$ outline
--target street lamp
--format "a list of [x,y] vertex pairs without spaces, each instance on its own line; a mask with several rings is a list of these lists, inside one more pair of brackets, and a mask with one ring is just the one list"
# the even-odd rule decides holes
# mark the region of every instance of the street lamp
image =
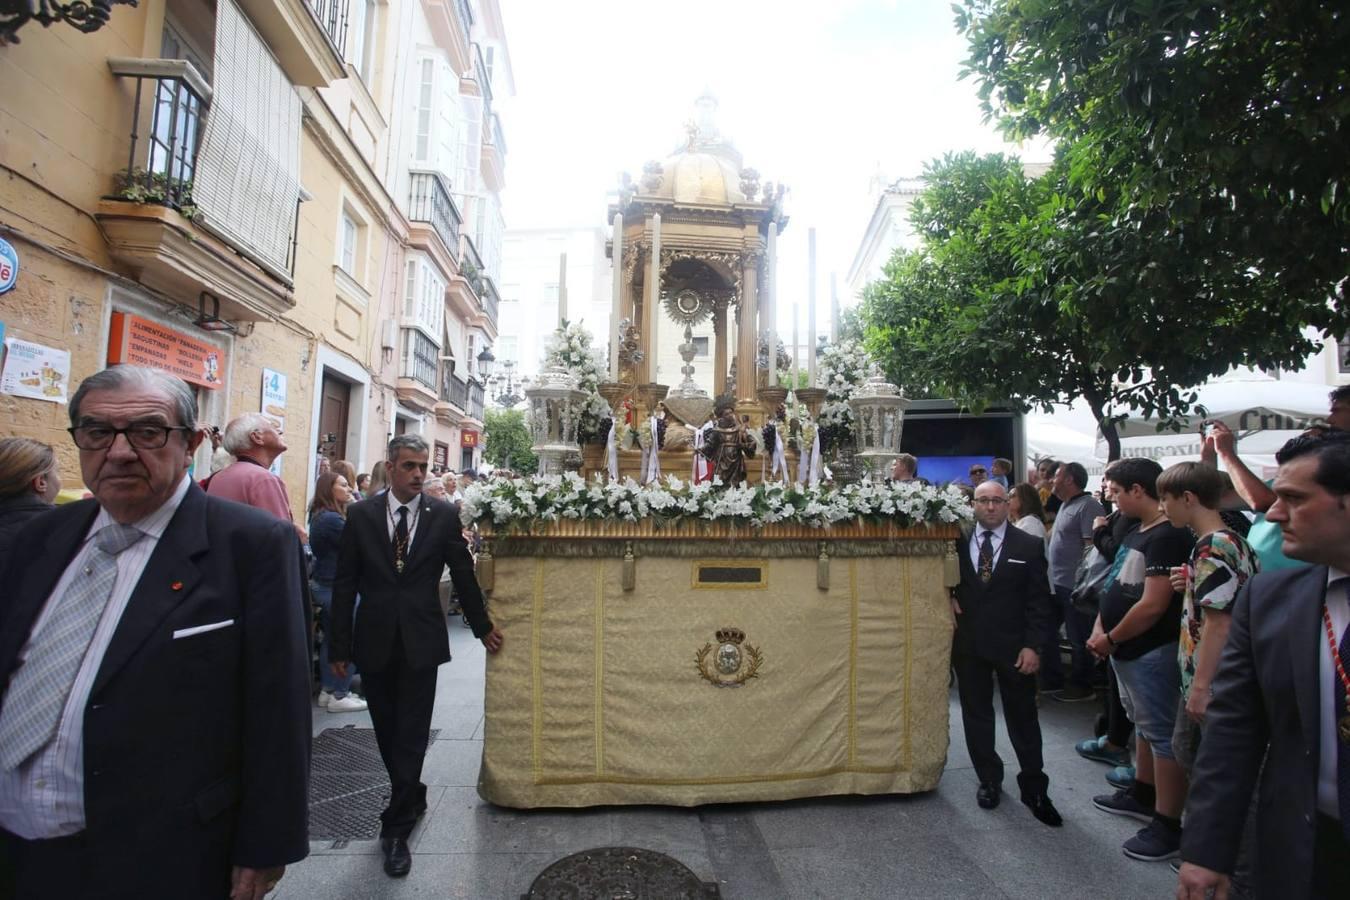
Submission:
[[[513,360],[506,360],[502,363],[505,371],[494,376],[491,380],[496,389],[493,399],[498,404],[507,408],[512,408],[524,398],[523,390],[527,379],[522,378],[518,385],[515,379],[514,370],[517,363]],[[521,392],[516,391],[519,385]]]
[[485,348],[477,357],[479,377],[482,382],[486,383],[489,378],[492,374],[495,362],[495,356],[491,353],[490,348]]

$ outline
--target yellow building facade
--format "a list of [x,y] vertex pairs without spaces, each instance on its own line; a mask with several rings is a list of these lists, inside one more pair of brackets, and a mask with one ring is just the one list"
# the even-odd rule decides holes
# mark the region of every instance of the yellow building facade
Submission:
[[[488,332],[487,287],[462,277],[459,262],[470,234],[459,235],[457,209],[419,203],[409,146],[418,116],[406,112],[415,44],[407,19],[434,11],[449,25],[431,44],[455,40],[472,70],[471,6],[411,0],[150,0],[135,8],[118,5],[104,28],[85,35],[63,24],[23,27],[18,45],[0,46],[0,235],[18,258],[18,277],[0,299],[7,377],[0,391],[0,435],[32,436],[56,447],[67,486],[81,483],[65,403],[82,379],[114,362],[132,362],[163,367],[193,384],[203,425],[223,427],[235,415],[261,410],[283,421],[289,451],[280,460],[297,520],[303,516],[320,454],[371,470],[391,433],[413,431],[449,443],[449,426],[481,426],[482,384],[452,362],[469,356],[467,334]],[[439,254],[439,294],[427,299],[447,322],[431,353],[432,373],[415,372],[408,334],[415,330],[407,264],[420,244],[427,255]],[[479,410],[471,409],[469,390],[454,391],[454,378],[478,386]],[[209,446],[196,459],[198,476],[207,470]],[[447,208],[455,215],[455,229],[444,228]]]

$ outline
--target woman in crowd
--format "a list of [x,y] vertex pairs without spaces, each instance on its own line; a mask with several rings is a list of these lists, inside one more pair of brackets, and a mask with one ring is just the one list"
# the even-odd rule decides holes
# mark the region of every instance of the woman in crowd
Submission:
[[352,490],[346,478],[335,470],[320,476],[316,484],[314,497],[309,508],[309,529],[310,545],[316,559],[310,589],[320,607],[319,622],[325,633],[320,646],[319,661],[322,689],[317,702],[331,713],[365,711],[368,703],[349,692],[356,669],[349,664],[346,676],[340,678],[333,673],[328,664],[328,620],[331,613],[332,587],[341,537],[346,523],[346,509],[351,500]]
[[351,502],[361,501],[365,497],[359,487],[359,479],[354,465],[346,460],[339,460],[332,463],[331,468],[332,472],[339,474],[345,479],[351,490]]
[[0,439],[0,572],[4,569],[10,547],[16,535],[31,518],[52,508],[61,485],[53,449],[47,444],[27,438],[14,437]]
[[369,476],[369,482],[364,494],[365,497],[372,497],[381,492],[387,488],[387,473],[384,461],[375,462],[375,464]]
[[1045,540],[1046,534],[1044,519],[1044,512],[1039,493],[1036,487],[1026,482],[1015,484],[1008,495],[1009,511],[1009,520],[1017,527],[1028,533]]

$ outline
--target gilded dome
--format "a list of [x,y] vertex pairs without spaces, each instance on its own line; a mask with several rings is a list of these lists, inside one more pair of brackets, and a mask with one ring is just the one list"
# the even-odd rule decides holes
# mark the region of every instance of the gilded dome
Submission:
[[[758,189],[758,177],[750,170],[742,171],[742,156],[731,143],[723,139],[714,121],[718,101],[706,92],[696,101],[696,120],[686,127],[687,137],[682,149],[659,163],[651,162],[646,165],[639,192],[642,196],[673,200],[678,203],[698,205],[728,205],[753,201],[754,197],[747,197],[746,188]],[[746,180],[752,174],[753,181]]]

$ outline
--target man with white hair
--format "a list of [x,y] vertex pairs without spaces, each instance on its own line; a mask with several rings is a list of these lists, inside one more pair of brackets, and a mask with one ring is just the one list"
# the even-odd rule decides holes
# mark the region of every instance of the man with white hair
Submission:
[[[282,431],[273,419],[261,413],[249,413],[232,420],[226,427],[222,445],[237,461],[212,476],[204,485],[208,494],[264,510],[288,522],[294,523],[285,483],[269,470],[275,459],[287,450]],[[307,539],[303,528],[295,525],[302,541]]]

